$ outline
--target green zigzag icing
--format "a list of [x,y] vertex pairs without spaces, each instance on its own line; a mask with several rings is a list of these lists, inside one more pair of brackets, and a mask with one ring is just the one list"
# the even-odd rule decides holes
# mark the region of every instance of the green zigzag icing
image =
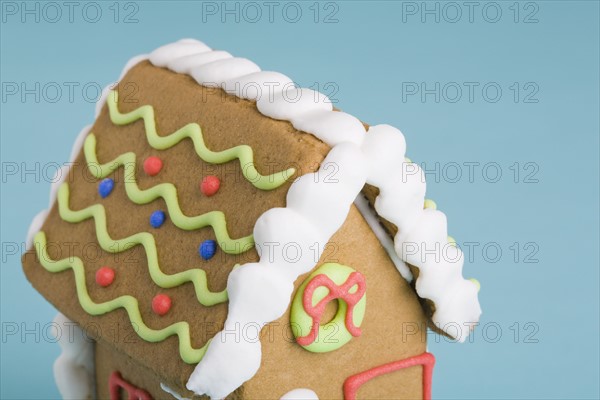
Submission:
[[138,244],[143,246],[146,254],[150,276],[157,285],[163,288],[171,288],[179,286],[186,282],[192,282],[198,301],[206,307],[225,302],[228,298],[226,290],[219,292],[211,292],[207,285],[206,271],[198,268],[194,268],[170,275],[163,273],[160,268],[158,262],[157,250],[154,238],[150,233],[141,232],[119,240],[112,239],[107,230],[105,207],[100,204],[95,204],[84,209],[75,211],[69,208],[69,188],[67,183],[63,183],[59,188],[57,196],[58,201],[59,213],[62,219],[68,222],[77,223],[89,218],[94,219],[98,241],[103,250],[113,253],[123,252]]
[[235,159],[239,159],[243,176],[256,187],[263,190],[271,190],[280,186],[296,172],[294,168],[289,169],[265,176],[259,174],[254,165],[252,148],[247,145],[239,145],[226,150],[215,152],[207,148],[204,142],[201,127],[196,123],[189,123],[176,131],[166,136],[159,136],[156,130],[154,110],[152,106],[145,105],[125,114],[120,113],[118,109],[118,93],[114,90],[109,93],[107,100],[111,121],[117,125],[126,125],[139,119],[143,119],[148,142],[155,149],[162,150],[172,147],[183,139],[189,137],[193,142],[196,153],[205,161],[214,164],[222,164]]
[[231,239],[227,231],[225,215],[220,211],[213,211],[194,217],[189,217],[183,214],[179,205],[175,186],[170,183],[162,183],[145,190],[139,188],[135,179],[136,167],[136,155],[132,152],[124,153],[108,163],[100,164],[97,159],[96,152],[96,139],[94,134],[89,134],[84,143],[84,152],[89,171],[97,178],[104,178],[122,165],[124,169],[124,181],[126,192],[130,200],[137,204],[146,204],[160,197],[164,199],[167,206],[170,218],[177,227],[186,230],[193,230],[209,226],[213,228],[218,243],[222,250],[229,254],[239,254],[252,248],[254,244],[253,236],[249,235],[238,239]]
[[142,320],[137,299],[129,295],[124,295],[103,303],[95,303],[90,297],[86,287],[84,267],[82,260],[78,257],[67,258],[57,261],[51,260],[46,250],[46,237],[44,232],[38,232],[34,238],[35,249],[41,264],[48,271],[54,273],[60,272],[70,268],[74,273],[78,298],[81,305],[86,312],[92,315],[101,315],[123,307],[127,312],[132,325],[137,328],[137,334],[144,340],[151,342],[160,342],[172,335],[177,335],[179,339],[179,354],[185,363],[192,364],[198,363],[203,357],[210,341],[198,349],[192,348],[191,344],[189,324],[185,321],[181,321],[159,330],[150,329]]

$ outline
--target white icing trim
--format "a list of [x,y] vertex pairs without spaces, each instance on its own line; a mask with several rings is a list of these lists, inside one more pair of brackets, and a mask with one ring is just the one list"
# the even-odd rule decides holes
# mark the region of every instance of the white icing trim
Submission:
[[367,199],[361,193],[355,199],[354,203],[363,216],[365,220],[384,248],[403,278],[409,282],[412,282],[413,278],[412,272],[405,262],[401,260],[395,251],[393,242],[389,235],[382,226],[375,212],[370,207]]
[[48,208],[39,212],[32,220],[28,229],[26,239],[26,247],[28,250],[32,248],[33,238],[36,233],[40,231],[43,224],[46,219],[49,212],[53,205],[56,198],[56,194],[59,187],[65,180],[68,176],[71,165],[73,164],[83,145],[84,140],[92,126],[88,125],[83,128],[75,139],[71,152],[69,162],[57,170],[51,182]]
[[250,60],[243,58],[225,58],[227,59],[218,60],[192,68],[190,74],[200,85],[211,87],[219,87],[229,80],[242,76],[254,73],[259,72],[260,68]]
[[305,88],[290,87],[292,88],[283,88],[279,91],[275,91],[271,97],[263,96],[256,103],[257,108],[260,113],[273,119],[290,121],[296,118],[300,118],[310,112],[323,111],[327,111],[331,112],[333,108],[332,104],[328,97],[318,92]]
[[[466,324],[476,322],[481,312],[477,298],[477,285],[462,278],[463,255],[456,246],[445,253],[458,257],[451,261],[437,256],[426,258],[431,247],[448,247],[445,217],[440,211],[423,209],[426,185],[423,173],[417,164],[405,162],[406,143],[400,131],[388,125],[371,126],[367,135],[359,120],[347,114],[335,112],[326,96],[312,90],[278,85],[266,95],[254,92],[246,98],[256,98],[258,112],[271,118],[290,121],[297,129],[311,133],[333,147],[326,159],[333,158],[339,174],[366,175],[364,182],[378,187],[380,191],[374,205],[378,214],[398,227],[393,247],[397,256],[392,256],[390,245],[365,212],[366,217],[403,276],[409,276],[397,258],[414,265],[421,270],[415,286],[419,295],[435,302],[437,309],[432,319],[444,329],[446,323]],[[350,191],[339,181],[326,186],[305,184],[302,176],[288,191],[287,208],[266,211],[256,223],[254,234],[261,260],[257,263],[245,264],[230,274],[227,289],[230,296],[229,312],[225,327],[212,341],[203,360],[199,363],[187,384],[188,389],[217,398],[223,398],[253,376],[260,365],[260,346],[243,338],[235,342],[226,335],[244,323],[265,324],[279,317],[287,309],[295,277],[311,268],[305,261],[294,263],[272,257],[265,257],[261,251],[268,243],[265,238],[283,243],[304,243],[311,233],[319,242],[328,240],[341,225],[338,213],[331,213],[329,202],[333,199],[345,210],[358,193]],[[256,65],[245,59],[233,58],[195,67],[185,64],[198,83],[219,84],[228,92],[244,97],[241,89],[236,89],[235,85],[248,85],[253,78],[262,89],[267,78]],[[188,54],[189,44],[180,41],[160,48],[149,59],[159,58],[158,67],[166,64],[179,67],[183,53]],[[346,164],[337,149],[354,154],[355,165]],[[277,81],[292,81],[280,74]],[[248,70],[255,70],[252,77],[240,76],[249,74]],[[318,173],[308,175],[319,181]],[[294,233],[288,231],[292,227],[299,227]],[[457,340],[464,341],[467,335],[462,335]],[[362,165],[364,169],[357,169],[356,165]]]
[[334,146],[339,143],[346,142],[350,142],[361,146],[366,132],[364,126],[358,119],[351,115],[343,112],[331,112],[331,110],[318,110],[301,114],[291,119],[292,125],[297,129],[302,131],[311,133],[329,145]]
[[189,74],[192,68],[197,68],[198,66],[225,59],[234,57],[229,53],[225,51],[204,51],[175,59],[169,62],[167,66],[170,69],[175,72]]
[[290,78],[280,73],[267,71],[260,71],[230,80],[224,83],[223,88],[225,91],[238,97],[250,100],[257,100],[261,97],[272,98],[272,94],[285,88],[296,87]]
[[180,395],[175,391],[165,384],[161,382],[160,385],[161,389],[165,392],[173,396],[175,399],[180,400],[191,400]]
[[94,343],[87,339],[81,328],[59,312],[52,323],[58,328],[55,336],[62,350],[62,352],[56,360],[53,367],[56,384],[63,399],[68,400],[80,400],[94,397],[93,389],[95,384],[94,361]]
[[317,394],[313,391],[309,389],[302,388],[298,388],[290,391],[282,396],[279,400],[319,400]]
[[175,43],[163,46],[155,50],[150,54],[149,59],[152,64],[156,66],[165,67],[174,59],[205,52],[212,50],[203,43],[194,39],[182,39]]

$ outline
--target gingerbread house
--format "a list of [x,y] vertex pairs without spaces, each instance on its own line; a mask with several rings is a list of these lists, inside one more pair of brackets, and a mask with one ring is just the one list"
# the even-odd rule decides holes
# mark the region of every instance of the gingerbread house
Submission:
[[418,165],[405,158],[406,143],[400,131],[388,125],[367,126],[356,118],[335,108],[324,94],[297,87],[290,78],[280,73],[264,71],[248,59],[217,51],[196,40],[185,39],[129,60],[117,84],[106,88],[97,106],[95,124],[84,128],[75,141],[70,165],[62,169],[52,185],[49,208],[34,217],[22,266],[31,284],[61,312],[56,319],[62,353],[53,366],[57,384],[63,398],[136,399],[209,398],[249,399],[430,398],[434,358],[426,348],[427,326],[464,340],[481,313],[477,297],[479,283],[462,277],[463,255],[447,232],[446,216],[425,195],[425,177]]

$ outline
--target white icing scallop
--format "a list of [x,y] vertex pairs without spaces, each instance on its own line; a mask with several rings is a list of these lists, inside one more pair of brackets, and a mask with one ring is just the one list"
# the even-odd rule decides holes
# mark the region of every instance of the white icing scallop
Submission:
[[300,116],[308,112],[321,110],[324,111],[332,111],[333,107],[331,102],[328,97],[310,89],[293,87],[281,92],[275,92],[272,99],[263,96],[256,103],[259,112],[264,115],[279,120],[291,120]]
[[277,72],[265,71],[260,71],[229,80],[225,82],[222,88],[227,92],[241,98],[258,101],[263,95],[267,101],[274,101],[274,94],[295,86],[292,80],[287,76]]
[[303,113],[291,119],[292,125],[297,129],[302,131],[311,133],[330,146],[334,146],[339,143],[345,142],[349,142],[360,145],[364,139],[366,131],[363,125],[358,119],[351,115],[343,112],[334,112],[330,110],[319,110]]
[[193,68],[194,68],[216,61],[233,58],[231,54],[225,51],[206,51],[173,59],[168,63],[167,67],[174,72],[185,74],[190,74]]
[[243,75],[259,72],[260,68],[256,64],[249,60],[244,58],[228,58],[220,60],[214,61],[206,64],[191,68],[190,73],[193,78],[200,84],[204,86],[215,87],[213,86],[220,87],[224,82]]
[[365,220],[380,242],[390,258],[403,278],[409,282],[413,281],[413,276],[411,271],[407,264],[399,257],[395,250],[393,241],[388,233],[381,224],[374,210],[372,210],[367,199],[360,193],[355,200],[354,203],[365,219]]
[[317,395],[313,390],[302,388],[298,388],[300,389],[295,389],[290,391],[282,396],[279,400],[319,400]]
[[180,41],[162,46],[150,53],[149,60],[153,65],[161,67],[166,67],[170,61],[174,59],[211,50],[208,46],[201,42],[193,39],[182,39]]

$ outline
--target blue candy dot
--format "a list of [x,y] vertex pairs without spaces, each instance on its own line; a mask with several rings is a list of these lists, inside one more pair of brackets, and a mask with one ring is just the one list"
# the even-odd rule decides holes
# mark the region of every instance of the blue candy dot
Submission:
[[202,258],[206,260],[210,259],[215,255],[216,251],[216,241],[212,240],[206,240],[200,245],[199,249],[199,253]]
[[98,188],[98,192],[102,198],[106,198],[112,191],[114,187],[114,180],[110,178],[106,178],[100,182]]
[[155,228],[159,228],[165,221],[166,217],[164,212],[160,210],[157,210],[152,213],[150,217],[150,222],[151,226]]

